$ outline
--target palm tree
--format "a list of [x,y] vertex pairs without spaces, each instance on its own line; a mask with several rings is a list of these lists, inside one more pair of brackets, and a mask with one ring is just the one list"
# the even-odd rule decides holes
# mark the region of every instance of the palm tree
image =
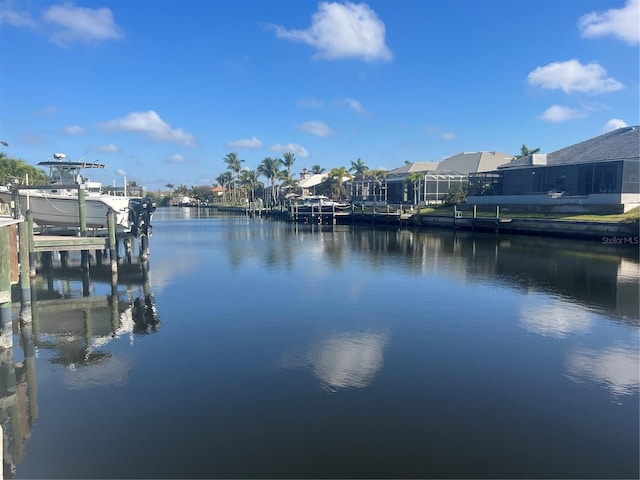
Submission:
[[14,181],[17,181],[22,184],[26,181],[27,175],[30,184],[41,184],[46,182],[47,176],[44,171],[27,164],[22,160],[8,157],[4,152],[0,152],[0,182],[3,184]]
[[[246,161],[239,158],[237,153],[233,152],[226,155],[223,160],[227,165],[227,169],[233,172],[234,176],[234,180],[237,182],[239,174],[242,169],[242,164]],[[233,185],[235,188],[235,181]]]
[[[367,174],[368,177],[372,178],[378,191],[380,200],[383,200],[382,195],[382,190],[383,182],[386,178],[387,174],[386,170],[374,169],[368,171]],[[375,188],[374,190],[374,200],[375,198]]]
[[413,196],[413,200],[414,205],[417,205],[418,201],[420,185],[420,181],[424,178],[424,173],[420,172],[412,172],[409,176],[409,180],[413,187],[414,192]]
[[522,158],[538,153],[540,150],[540,148],[529,149],[526,145],[522,144],[521,151],[519,155],[515,156],[511,161]]
[[[357,161],[351,161],[351,166],[349,169],[349,171],[354,173],[354,180],[361,180],[361,194],[363,193],[362,190],[364,187],[364,179],[368,169],[367,165],[358,157]],[[356,193],[356,184],[354,181],[352,184],[352,198]]]
[[276,180],[281,177],[281,173],[279,169],[280,162],[278,158],[265,157],[257,168],[257,172],[261,175],[265,176],[269,180],[271,184],[272,195],[271,196],[271,202],[275,204],[276,196],[276,191],[275,184]]
[[316,164],[311,167],[311,173],[314,174],[322,174],[325,170],[324,168],[317,164]]
[[226,171],[222,173],[214,180],[220,185],[218,186],[220,186],[226,190],[223,193],[223,203],[225,200],[226,192],[229,186],[233,179],[232,174],[230,171]]
[[243,170],[240,174],[240,182],[242,186],[246,188],[249,194],[249,202],[253,202],[255,195],[255,190],[262,185],[259,179],[259,174],[256,170],[249,169]]
[[285,188],[288,188],[293,191],[297,190],[299,186],[299,181],[287,175],[287,172],[280,172],[284,175],[280,176],[282,181],[281,186]]
[[286,168],[287,176],[291,178],[291,170],[296,159],[294,154],[290,152],[287,152],[283,154],[284,159],[279,159],[280,164],[284,166]]
[[346,190],[344,184],[344,178],[353,178],[353,177],[344,166],[338,168],[334,168],[329,172],[328,176],[328,180],[330,188],[331,195],[333,199],[338,199],[346,194]]
[[349,169],[349,171],[354,173],[356,179],[360,178],[362,180],[365,176],[369,169],[365,163],[358,157],[357,161],[351,161],[351,166]]

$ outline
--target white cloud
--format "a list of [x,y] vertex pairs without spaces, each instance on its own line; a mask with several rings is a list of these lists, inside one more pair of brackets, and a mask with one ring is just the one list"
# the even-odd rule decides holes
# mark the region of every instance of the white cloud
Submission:
[[607,72],[603,67],[596,63],[592,63],[587,65],[582,65],[576,58],[565,62],[554,62],[542,67],[538,67],[528,75],[528,81],[530,85],[548,89],[561,89],[566,93],[581,92],[595,94],[610,92],[619,90],[624,88],[622,84],[613,78],[607,76]]
[[453,140],[458,137],[456,135],[456,134],[452,132],[445,132],[440,135],[441,138],[445,140]]
[[104,153],[110,153],[112,154],[119,153],[119,149],[116,145],[112,144],[106,144],[104,145],[96,145],[96,146],[92,148],[96,151]]
[[391,50],[385,45],[385,25],[371,8],[365,4],[321,2],[318,7],[318,11],[312,15],[312,25],[307,30],[288,30],[280,26],[272,25],[278,37],[307,44],[315,48],[317,52],[314,57],[331,60],[346,58],[361,58],[367,61],[391,61],[393,57]]
[[297,128],[302,131],[307,132],[320,137],[325,137],[330,136],[332,132],[330,127],[325,123],[321,121],[308,121],[298,126]]
[[47,144],[51,143],[49,139],[45,137],[35,134],[31,132],[23,132],[20,137],[20,141],[27,144],[32,144],[36,145]]
[[98,125],[98,127],[108,132],[126,131],[143,133],[154,139],[164,141],[168,141],[177,143],[192,147],[196,145],[195,136],[180,129],[173,129],[165,122],[160,117],[155,111],[150,110],[145,112],[132,112],[122,118],[108,121]]
[[121,169],[117,169],[116,172],[117,175],[125,177],[127,176],[127,172],[125,170]]
[[322,101],[312,97],[307,97],[309,98],[303,98],[298,100],[298,106],[308,108],[321,108],[323,107],[323,103]]
[[613,118],[606,123],[603,129],[603,132],[609,132],[615,130],[619,128],[623,128],[628,126],[626,122],[620,119]]
[[285,145],[281,144],[275,144],[270,147],[269,150],[274,152],[285,153],[289,152],[294,154],[298,157],[308,157],[309,155],[308,151],[300,145],[291,143]]
[[9,2],[2,2],[0,5],[0,24],[7,24],[11,25],[15,27],[35,27],[36,23],[28,12],[19,12],[11,9]]
[[81,43],[94,43],[106,40],[118,39],[123,37],[121,29],[114,21],[112,11],[107,8],[92,9],[83,7],[77,7],[70,3],[66,3],[62,5],[55,5],[46,10],[43,15],[45,21],[56,25],[60,28],[50,36],[50,40],[57,45],[65,46],[77,41]]
[[63,130],[64,133],[70,135],[80,135],[86,133],[86,129],[80,126],[76,125],[70,125],[66,127]]
[[579,110],[566,107],[558,105],[552,105],[542,114],[540,118],[549,122],[558,123],[574,119],[583,118],[587,116],[586,112]]
[[172,154],[167,160],[168,162],[173,163],[183,163],[187,162],[187,161],[186,157],[180,154]]
[[449,131],[443,131],[439,128],[435,126],[429,126],[425,128],[425,132],[429,135],[435,135],[442,139],[447,141],[456,139],[457,135],[453,132]]
[[610,35],[619,38],[632,45],[640,43],[640,0],[628,0],[625,6],[620,9],[610,9],[602,13],[592,12],[581,17],[579,21],[579,26],[583,36],[586,38],[593,38],[602,37]]
[[349,98],[345,98],[340,101],[341,104],[346,105],[353,111],[362,114],[366,114],[368,113],[366,109],[364,107],[359,101]]
[[259,139],[254,136],[248,139],[241,139],[234,141],[228,142],[226,145],[227,148],[248,148],[253,149],[260,148],[264,145]]
[[35,112],[36,115],[41,116],[53,115],[57,113],[58,111],[58,107],[54,105],[50,105],[45,107],[40,110]]

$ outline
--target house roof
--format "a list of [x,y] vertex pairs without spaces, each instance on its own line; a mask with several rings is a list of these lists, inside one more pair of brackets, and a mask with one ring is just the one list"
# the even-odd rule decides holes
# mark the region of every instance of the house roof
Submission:
[[413,162],[411,163],[405,164],[395,169],[391,170],[387,173],[387,176],[395,176],[409,174],[415,172],[425,172],[431,170],[437,170],[438,162]]
[[598,162],[610,160],[635,159],[636,160],[640,159],[640,128],[636,126],[620,128],[604,134],[547,154],[547,165],[569,164]]
[[506,163],[510,162],[513,156],[503,152],[496,151],[490,152],[483,151],[481,152],[463,152],[448,158],[438,164],[438,170],[459,172],[464,174],[491,171]]
[[301,179],[297,182],[300,188],[307,189],[317,185],[323,182],[329,174],[324,173],[322,174],[314,174],[305,179]]

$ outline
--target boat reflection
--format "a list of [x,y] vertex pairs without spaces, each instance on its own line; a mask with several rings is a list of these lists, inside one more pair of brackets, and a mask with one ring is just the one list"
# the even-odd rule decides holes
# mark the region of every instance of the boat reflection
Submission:
[[[109,349],[110,343],[120,338],[127,338],[132,345],[136,335],[144,335],[159,331],[160,320],[151,289],[148,262],[137,266],[138,275],[133,275],[133,269],[126,270],[119,279],[111,277],[110,284],[102,282],[99,270],[89,279],[72,269],[63,269],[46,273],[44,283],[41,277],[31,283],[31,302],[22,306],[19,316],[20,321],[14,323],[14,332],[21,337],[14,347],[0,352],[0,423],[3,435],[3,478],[12,478],[16,467],[24,457],[26,445],[38,415],[35,354],[47,358],[50,364],[63,367],[63,383],[67,389],[79,389],[126,385],[130,367],[128,358],[114,349]],[[87,295],[87,291],[93,292],[110,288],[110,293],[103,295]],[[23,361],[16,361],[21,349],[24,356]],[[126,289],[120,289],[118,281],[126,283]],[[74,287],[79,281],[83,284],[81,290]],[[89,288],[84,284],[90,282]]]

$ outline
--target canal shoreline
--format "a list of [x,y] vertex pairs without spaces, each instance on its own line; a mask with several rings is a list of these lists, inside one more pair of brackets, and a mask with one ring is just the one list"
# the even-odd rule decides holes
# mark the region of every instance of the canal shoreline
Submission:
[[[346,214],[337,214],[329,212],[307,218],[297,219],[303,223],[343,224],[395,225],[403,227],[435,228],[524,235],[596,240],[604,244],[640,246],[640,230],[638,221],[588,221],[551,218],[520,218],[516,216],[502,217],[444,215],[431,213],[413,213],[402,210],[379,213],[371,213],[354,210]],[[223,206],[209,207],[220,211],[241,214],[259,215],[283,221],[294,221],[290,212],[285,209],[267,209],[251,211],[241,207]]]

